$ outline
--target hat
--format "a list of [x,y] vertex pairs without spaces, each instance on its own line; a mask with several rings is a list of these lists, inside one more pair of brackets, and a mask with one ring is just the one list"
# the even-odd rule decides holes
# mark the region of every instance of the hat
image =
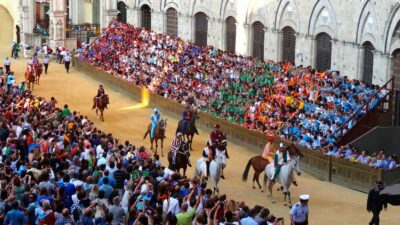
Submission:
[[283,148],[284,146],[283,142],[282,144],[281,142],[279,145],[280,148]]
[[158,108],[154,108],[154,112],[159,112],[159,109]]
[[379,180],[378,180],[374,183],[377,185],[383,185],[383,182]]
[[179,132],[175,135],[178,136],[182,136],[183,135],[182,132]]
[[300,195],[300,200],[307,201],[309,200],[310,196],[307,194],[302,194],[304,195]]
[[216,124],[214,128],[220,128],[220,125],[218,124]]

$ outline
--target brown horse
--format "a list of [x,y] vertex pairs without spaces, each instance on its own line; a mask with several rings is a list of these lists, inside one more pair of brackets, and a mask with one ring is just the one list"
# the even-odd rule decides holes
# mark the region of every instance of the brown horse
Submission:
[[189,149],[192,150],[192,143],[194,135],[199,133],[198,132],[195,123],[198,118],[199,120],[199,113],[196,109],[194,112],[191,112],[192,114],[191,118],[187,123],[186,129],[184,131],[183,126],[183,120],[180,120],[178,124],[178,126],[176,130],[176,135],[178,132],[182,132],[184,140],[188,140],[187,141],[189,145]]
[[163,142],[165,138],[166,129],[167,123],[167,119],[161,119],[159,123],[157,125],[154,131],[154,138],[151,138],[151,130],[152,126],[150,123],[147,130],[144,135],[144,139],[146,138],[149,133],[151,145],[150,149],[153,150],[154,150],[153,145],[153,141],[155,140],[156,147],[155,152],[155,154],[157,154],[158,144],[158,140],[161,140],[161,155],[163,158]]
[[33,69],[29,71],[29,69],[28,67],[25,73],[25,77],[28,91],[29,90],[32,90],[33,92],[33,88],[35,83],[36,71]]
[[[253,176],[252,185],[252,186],[254,190],[255,186],[254,182],[257,182],[259,189],[263,192],[264,190],[260,184],[259,179],[259,175],[263,172],[265,171],[266,166],[270,163],[269,160],[265,159],[261,156],[255,156],[251,158],[250,158],[245,168],[242,178],[243,181],[247,181],[250,167],[251,166],[254,170],[255,171]],[[289,156],[291,157],[298,156],[302,157],[303,155],[302,154],[297,147],[293,144],[291,144],[287,149],[289,152]]]
[[43,71],[43,64],[39,64],[35,67],[36,79],[36,84],[39,85],[40,77]]
[[181,145],[180,149],[176,152],[175,165],[173,163],[173,152],[171,149],[168,153],[168,156],[167,156],[169,164],[169,168],[172,170],[174,170],[179,173],[180,173],[180,169],[183,169],[183,175],[185,176],[188,164],[189,164],[189,160],[190,154],[189,146],[188,142],[185,142],[185,143]]
[[104,94],[98,98],[94,97],[93,101],[95,102],[96,108],[96,116],[98,116],[98,111],[100,111],[100,120],[104,122],[104,118],[103,114],[104,110],[107,106],[109,103],[109,96]]

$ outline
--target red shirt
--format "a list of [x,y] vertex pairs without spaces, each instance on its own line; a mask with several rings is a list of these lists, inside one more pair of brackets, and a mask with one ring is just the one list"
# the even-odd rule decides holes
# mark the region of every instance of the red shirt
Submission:
[[54,212],[50,212],[45,218],[44,220],[40,220],[39,218],[39,225],[55,225],[55,221],[56,221],[55,217]]

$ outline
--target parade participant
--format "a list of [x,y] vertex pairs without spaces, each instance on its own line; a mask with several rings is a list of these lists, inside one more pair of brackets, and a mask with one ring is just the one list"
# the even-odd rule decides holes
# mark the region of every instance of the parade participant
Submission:
[[[182,139],[183,134],[180,132],[178,132],[175,139],[173,140],[171,144],[171,148],[173,155],[172,160],[172,164],[175,165],[176,161],[176,155],[179,150],[185,143]],[[188,164],[191,168],[191,165],[189,161]]]
[[211,133],[210,135],[211,141],[212,146],[216,148],[218,148],[221,143],[222,139],[223,139],[224,135],[220,129],[220,125],[218,124],[217,123],[214,127],[214,129]]
[[291,224],[294,225],[308,225],[308,221],[309,213],[308,204],[309,198],[310,196],[306,194],[302,195],[300,195],[300,201],[295,204],[291,209],[289,215],[290,213]]
[[268,140],[267,144],[265,146],[262,154],[262,158],[263,158],[270,161],[271,163],[274,152],[273,146],[273,142],[275,138],[275,135],[271,133],[270,133],[267,138]]
[[7,56],[4,63],[4,65],[6,70],[6,74],[8,74],[10,72],[10,68],[11,62]]
[[154,137],[154,133],[155,129],[160,121],[161,119],[161,117],[159,113],[159,109],[158,108],[154,108],[154,112],[151,116],[151,126],[152,124],[151,131],[151,139],[155,138]]
[[187,126],[191,118],[192,114],[190,108],[190,106],[186,106],[186,110],[182,113],[182,120],[183,124],[181,132],[184,133],[186,132]]
[[47,74],[48,68],[50,61],[51,61],[49,56],[46,54],[44,57],[43,61],[45,72],[45,74]]
[[379,225],[380,220],[379,215],[383,208],[384,208],[386,212],[387,208],[387,203],[383,203],[382,200],[380,193],[384,188],[384,185],[382,181],[376,181],[375,186],[376,184],[375,188],[371,189],[368,195],[367,206],[367,210],[368,212],[373,214],[373,216],[370,222],[369,221],[369,225]]
[[206,167],[206,172],[205,177],[208,178],[209,173],[209,169],[210,163],[215,157],[215,149],[216,148],[212,147],[211,141],[207,141],[206,146],[203,150],[203,152],[202,156],[204,157],[206,163],[207,169]]
[[95,97],[95,99],[92,109],[95,109],[101,96],[104,95],[105,95],[105,91],[103,85],[101,84],[100,83],[97,94]]
[[274,165],[275,169],[274,174],[271,180],[270,179],[270,183],[271,185],[274,181],[275,182],[276,177],[278,176],[282,166],[286,164],[289,161],[290,157],[287,151],[284,147],[284,144],[280,142],[279,149],[274,155]]
[[69,73],[69,69],[71,60],[71,56],[69,52],[66,52],[64,58],[65,70],[66,68],[67,73]]

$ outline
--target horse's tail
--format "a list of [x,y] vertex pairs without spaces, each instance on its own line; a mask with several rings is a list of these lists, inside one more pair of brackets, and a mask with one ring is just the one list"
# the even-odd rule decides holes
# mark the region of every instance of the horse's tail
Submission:
[[146,139],[147,135],[149,134],[149,130],[147,130],[144,135],[144,138],[142,139]]
[[247,164],[243,173],[242,180],[243,181],[247,181],[248,177],[249,170],[251,165],[251,163],[254,157],[252,158],[250,158]]

